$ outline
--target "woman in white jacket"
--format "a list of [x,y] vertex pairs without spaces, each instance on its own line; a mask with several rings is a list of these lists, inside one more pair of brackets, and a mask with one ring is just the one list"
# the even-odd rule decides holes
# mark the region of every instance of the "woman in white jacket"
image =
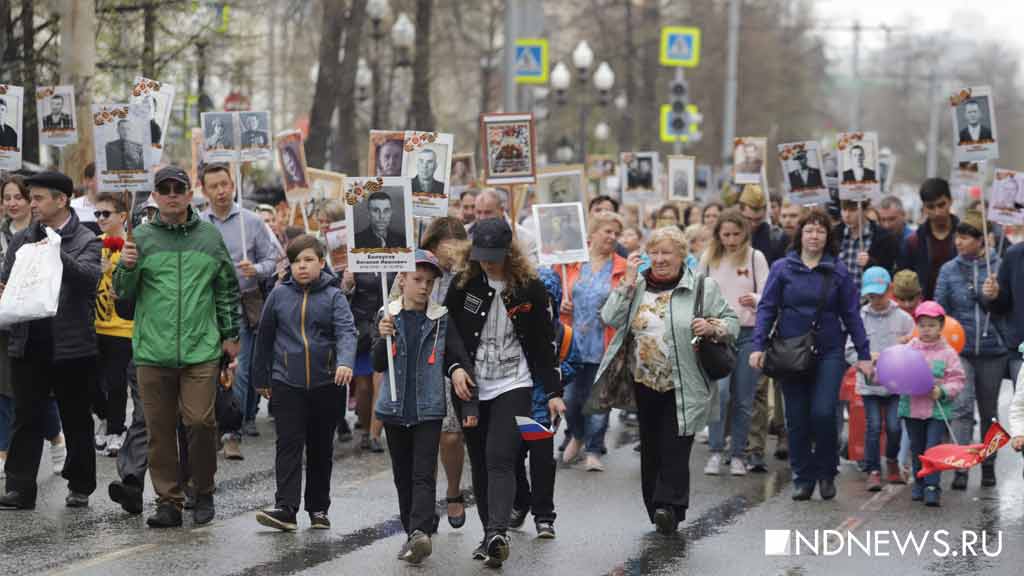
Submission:
[[[1015,393],[1010,405],[1009,416],[1011,443],[1012,448],[1019,452],[1024,450],[1024,367],[1019,372],[1016,377]],[[1024,344],[1022,344],[1018,351],[1024,355]]]

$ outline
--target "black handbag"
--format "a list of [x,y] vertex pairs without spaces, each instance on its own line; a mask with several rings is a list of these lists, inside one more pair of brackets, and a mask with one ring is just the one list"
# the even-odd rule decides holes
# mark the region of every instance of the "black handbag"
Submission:
[[820,296],[814,318],[808,332],[802,335],[783,339],[778,333],[778,324],[782,313],[781,307],[772,330],[764,353],[763,374],[773,378],[780,378],[804,373],[811,369],[818,355],[817,340],[817,333],[820,327],[821,315],[832,285],[832,277],[831,273],[826,272],[822,292]]
[[[708,338],[699,337],[694,340],[694,346],[698,361],[710,378],[717,380],[727,377],[733,372],[737,363],[737,351],[731,339],[724,342]],[[704,288],[706,276],[703,274],[699,274],[696,281],[696,291],[694,305],[693,318],[703,318],[703,310]]]

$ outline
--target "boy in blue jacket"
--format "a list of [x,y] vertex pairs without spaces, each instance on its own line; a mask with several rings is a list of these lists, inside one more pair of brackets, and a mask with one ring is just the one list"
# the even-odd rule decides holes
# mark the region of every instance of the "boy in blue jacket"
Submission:
[[282,282],[272,290],[264,306],[255,342],[252,369],[253,384],[273,405],[277,438],[275,464],[276,484],[275,507],[257,512],[257,521],[262,525],[285,531],[295,531],[301,484],[303,448],[306,453],[306,475],[305,508],[315,529],[329,529],[329,492],[333,458],[333,437],[343,399],[342,392],[351,379],[356,349],[356,331],[351,311],[334,275],[325,269],[324,248],[314,236],[306,234],[293,239],[286,250],[291,269]]
[[[401,521],[408,537],[397,557],[412,564],[418,564],[432,553],[430,535],[436,531],[438,517],[435,512],[438,456],[442,421],[446,414],[445,375],[449,376],[452,381],[473,384],[468,369],[471,364],[455,325],[449,322],[448,309],[430,300],[436,278],[442,275],[442,270],[435,256],[430,251],[416,250],[416,271],[399,274],[398,281],[402,297],[385,304],[378,317],[372,351],[373,370],[384,373],[384,379],[375,409],[376,416],[384,424],[398,497]],[[476,426],[475,406],[463,405],[464,428]],[[392,357],[396,397],[392,398],[389,383],[389,353]],[[389,350],[386,339],[389,335],[392,343]]]

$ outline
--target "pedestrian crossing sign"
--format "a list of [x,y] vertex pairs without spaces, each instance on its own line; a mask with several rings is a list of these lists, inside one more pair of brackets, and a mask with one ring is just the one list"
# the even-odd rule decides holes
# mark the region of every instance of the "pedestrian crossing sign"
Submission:
[[516,40],[515,48],[514,75],[517,84],[547,84],[549,76],[548,43],[547,39],[527,38],[521,38]]
[[700,46],[701,32],[699,28],[691,27],[662,27],[660,50],[660,64],[664,66],[683,67],[693,68],[698,66],[700,57]]
[[[663,104],[660,111],[659,131],[660,141],[668,143],[681,142],[685,143],[691,141],[691,137],[696,136],[700,131],[700,126],[698,122],[688,121],[685,133],[680,133],[672,129],[670,121],[672,106],[669,104]],[[688,104],[686,108],[688,118],[694,118],[699,116],[699,112],[696,104]]]

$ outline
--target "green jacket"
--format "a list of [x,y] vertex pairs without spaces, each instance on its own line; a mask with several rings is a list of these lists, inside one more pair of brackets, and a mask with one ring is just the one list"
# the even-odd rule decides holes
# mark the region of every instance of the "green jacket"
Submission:
[[113,289],[119,298],[132,300],[136,303],[133,336],[134,361],[138,365],[180,367],[204,363],[221,358],[222,341],[236,339],[239,333],[239,289],[233,263],[219,231],[210,223],[202,221],[190,207],[187,221],[181,225],[169,225],[161,221],[159,214],[154,220],[135,229],[134,238],[139,254],[136,266],[129,270],[120,262],[113,273]]
[[[693,435],[705,427],[709,420],[718,420],[718,386],[704,371],[698,362],[691,340],[693,336],[691,328],[696,278],[692,270],[686,269],[671,297],[666,327],[671,322],[673,326],[664,337],[668,340],[676,406],[679,436]],[[627,338],[631,338],[629,327],[638,313],[646,287],[645,279],[641,275],[634,289],[621,284],[610,293],[601,313],[603,323],[617,330],[602,360],[586,409],[588,413],[602,412],[612,407],[635,407],[632,374],[627,374],[625,357],[628,353]],[[735,339],[740,331],[738,317],[725,300],[716,282],[708,277],[705,282],[704,313],[706,318],[716,318],[724,322],[729,338]]]

